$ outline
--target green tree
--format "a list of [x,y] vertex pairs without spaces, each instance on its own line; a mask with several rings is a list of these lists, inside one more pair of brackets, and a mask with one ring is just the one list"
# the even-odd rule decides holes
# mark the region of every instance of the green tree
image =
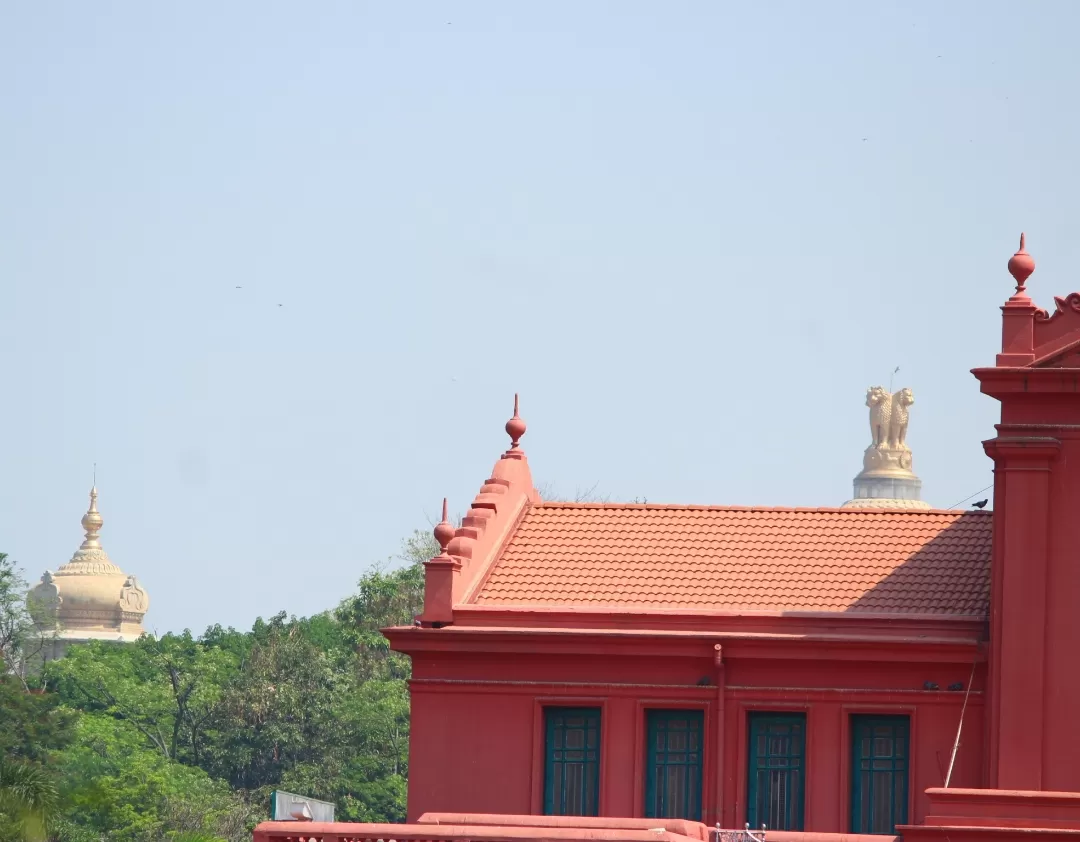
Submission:
[[248,810],[223,782],[215,781],[201,769],[172,761],[156,748],[148,746],[145,736],[126,719],[99,712],[86,714],[80,719],[76,743],[64,753],[61,769],[61,802],[73,836],[95,834],[114,842],[156,842],[166,834],[185,831],[211,833],[238,841],[246,837]]
[[169,836],[170,842],[227,842],[223,838],[209,833],[197,832],[182,832]]
[[167,634],[159,639],[146,635],[127,647],[95,642],[71,648],[65,658],[50,663],[46,669],[47,681],[68,704],[85,710],[105,713],[128,722],[165,758],[199,764],[212,718],[228,681],[238,670],[238,659],[225,649],[203,645],[185,631],[182,635]]
[[357,593],[340,604],[337,610],[304,620],[287,619],[282,615],[257,623],[243,645],[232,633],[214,627],[203,639],[225,643],[244,653],[242,672],[229,690],[215,729],[223,735],[218,764],[208,769],[261,801],[277,786],[335,803],[343,820],[400,821],[405,817],[409,722],[407,680],[410,662],[391,652],[380,630],[391,625],[410,624],[423,607],[423,562],[439,551],[430,533],[419,531],[403,542],[397,568],[377,567],[359,580]]
[[342,735],[334,726],[334,701],[354,690],[347,672],[335,666],[334,659],[305,636],[303,624],[279,614],[265,624],[257,622],[252,647],[239,675],[226,692],[214,726],[222,740],[210,760],[212,771],[236,788],[246,790],[265,790],[280,783],[283,771],[300,764],[324,761]]
[[55,807],[57,790],[55,767],[65,748],[72,742],[77,714],[60,706],[58,699],[50,694],[28,690],[15,675],[0,675],[0,842],[44,838],[45,827],[57,818]]
[[36,764],[51,765],[57,753],[71,743],[77,712],[62,706],[57,696],[39,691],[27,690],[18,678],[12,675],[0,675],[0,758]]
[[57,798],[57,788],[52,778],[43,768],[0,758],[0,839],[33,842],[46,839],[46,827],[56,814]]
[[341,603],[336,612],[337,619],[356,652],[356,668],[361,679],[374,678],[407,678],[410,673],[410,662],[407,658],[391,651],[387,640],[381,633],[381,629],[395,625],[410,625],[423,608],[423,567],[417,563],[387,572],[377,568],[360,580],[357,594]]
[[20,569],[5,553],[0,553],[0,674],[9,673],[17,675],[24,684],[29,665],[39,653],[42,643],[42,635],[38,634],[27,606],[27,584]]
[[[387,565],[377,566],[359,580],[357,593],[341,602],[336,610],[335,615],[349,644],[357,650],[357,666],[361,678],[390,678],[407,679],[411,670],[408,658],[391,652],[388,641],[381,633],[382,628],[399,625],[410,625],[423,610],[424,576],[423,562],[439,554],[439,548],[431,533],[418,531],[403,542],[400,554]],[[390,566],[395,560],[399,566]]]
[[336,803],[341,820],[400,821],[405,817],[409,738],[408,659],[391,652],[380,629],[409,623],[423,610],[423,562],[439,552],[430,532],[417,532],[403,542],[399,556],[361,577],[356,593],[330,611],[300,619],[281,614],[256,621],[249,632],[213,625],[202,635],[148,636],[124,646],[95,643],[72,647],[65,658],[46,666],[45,680],[52,692],[40,700],[61,727],[64,713],[78,721],[66,727],[75,735],[57,757],[62,813],[55,823],[57,842],[145,842],[203,833],[229,840],[243,838],[268,805],[271,789],[283,788]]
[[61,709],[56,698],[29,689],[25,677],[28,659],[32,658],[41,639],[26,609],[26,583],[20,571],[6,554],[0,553],[0,841],[45,839],[47,824],[55,818],[57,797],[56,779],[50,768],[59,752],[72,741],[75,713]]

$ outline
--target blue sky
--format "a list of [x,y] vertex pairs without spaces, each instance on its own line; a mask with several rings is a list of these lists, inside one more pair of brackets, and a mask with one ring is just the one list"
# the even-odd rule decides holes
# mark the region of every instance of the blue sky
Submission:
[[96,461],[106,549],[152,596],[147,626],[158,631],[242,625],[282,609],[304,615],[336,604],[370,565],[393,554],[406,534],[433,521],[444,494],[463,512],[508,442],[502,429],[518,390],[529,429],[523,441],[536,479],[569,493],[592,485],[615,498],[710,504],[836,505],[848,498],[868,437],[864,391],[901,367],[896,383],[916,392],[909,437],[927,500],[945,508],[992,482],[983,448],[998,414],[968,371],[994,362],[1002,303],[1012,290],[1005,266],[1023,229],[1039,266],[1028,286],[1042,306],[1075,288],[1080,265],[1076,35],[1080,6],[1063,3],[947,2],[139,3],[9,3],[0,8],[0,319],[5,405],[0,463],[0,544],[34,577],[67,561],[76,546]]

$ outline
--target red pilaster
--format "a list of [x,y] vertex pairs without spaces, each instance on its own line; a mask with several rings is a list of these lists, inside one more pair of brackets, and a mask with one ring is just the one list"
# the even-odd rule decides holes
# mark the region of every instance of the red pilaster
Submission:
[[1058,440],[1045,437],[997,438],[984,443],[984,448],[995,463],[995,503],[1006,516],[994,524],[1001,541],[996,543],[1002,557],[994,564],[1000,579],[996,584],[990,625],[995,629],[991,677],[991,703],[996,731],[990,735],[991,786],[1001,789],[1038,790],[1043,787],[1045,694],[1046,690],[1045,629],[1046,593],[1050,547],[1049,518],[1051,469],[1062,447]]
[[1034,346],[1034,319],[1038,309],[1026,295],[1015,295],[1003,307],[1002,352],[997,355],[996,362],[997,366],[1022,366],[1035,361]]
[[453,600],[454,581],[461,569],[461,563],[458,559],[446,556],[433,558],[425,563],[424,611],[420,619],[424,624],[447,624],[453,622]]

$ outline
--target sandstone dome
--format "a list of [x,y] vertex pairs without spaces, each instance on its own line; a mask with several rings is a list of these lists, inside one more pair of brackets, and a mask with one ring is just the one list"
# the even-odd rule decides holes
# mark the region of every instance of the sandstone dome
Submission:
[[104,521],[97,509],[97,487],[91,489],[89,509],[80,521],[86,533],[83,542],[70,560],[54,572],[46,570],[39,583],[28,593],[28,604],[36,622],[43,628],[53,629],[60,640],[75,642],[91,640],[134,641],[143,634],[142,620],[149,606],[148,596],[134,576],[126,574],[112,562],[97,538]]

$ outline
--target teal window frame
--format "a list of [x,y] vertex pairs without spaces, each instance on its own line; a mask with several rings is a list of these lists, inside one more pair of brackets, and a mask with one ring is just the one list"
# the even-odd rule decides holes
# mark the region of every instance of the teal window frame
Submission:
[[756,711],[748,713],[748,730],[747,821],[752,828],[759,828],[764,824],[768,830],[787,831],[804,831],[807,715],[802,712],[774,712]]
[[645,818],[667,818],[700,821],[702,816],[704,731],[704,711],[700,709],[648,709],[646,713],[646,777]]
[[544,708],[545,742],[544,815],[599,816],[599,805],[601,760],[601,709],[597,707],[570,707],[550,706]]
[[893,835],[897,825],[907,824],[910,781],[910,717],[906,715],[860,715],[851,716],[851,833]]

